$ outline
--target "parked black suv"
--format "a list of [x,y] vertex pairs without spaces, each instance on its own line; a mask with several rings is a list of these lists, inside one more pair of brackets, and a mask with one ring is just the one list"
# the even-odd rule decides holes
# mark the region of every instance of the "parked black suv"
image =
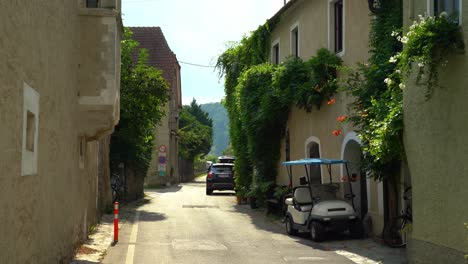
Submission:
[[235,186],[234,168],[234,164],[230,163],[214,163],[210,168],[207,175],[206,180],[206,195],[212,194],[213,190],[234,190]]

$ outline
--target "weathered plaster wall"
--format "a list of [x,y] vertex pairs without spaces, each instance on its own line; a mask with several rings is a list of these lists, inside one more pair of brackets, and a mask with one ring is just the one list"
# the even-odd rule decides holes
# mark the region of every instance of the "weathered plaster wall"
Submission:
[[[414,85],[414,80],[408,80],[404,92],[405,133],[404,138],[407,157],[412,180],[413,229],[412,238],[409,249],[409,255],[411,263],[466,263],[463,257],[463,252],[468,253],[468,244],[464,223],[468,222],[468,208],[466,204],[468,197],[468,167],[464,165],[468,155],[468,139],[466,135],[468,115],[466,104],[468,97],[468,91],[466,87],[468,83],[468,58],[465,53],[449,57],[448,67],[440,68],[439,80],[442,87],[435,88],[431,100],[425,101],[425,87]],[[426,12],[427,0],[414,0],[405,3],[404,23],[407,28],[410,24],[412,19]],[[465,38],[467,44],[468,1],[463,1],[462,14],[463,20],[462,25]]]
[[[97,142],[86,143],[83,152],[84,167],[80,170],[79,137],[78,131],[83,124],[78,120],[78,74],[80,50],[78,12],[76,1],[65,2],[57,0],[37,1],[0,1],[0,69],[0,209],[0,233],[3,237],[0,241],[0,263],[58,263],[69,256],[78,241],[87,235],[87,226],[96,221],[97,164]],[[40,94],[37,150],[38,152],[37,175],[21,176],[21,155],[23,120],[23,85],[24,81]]]

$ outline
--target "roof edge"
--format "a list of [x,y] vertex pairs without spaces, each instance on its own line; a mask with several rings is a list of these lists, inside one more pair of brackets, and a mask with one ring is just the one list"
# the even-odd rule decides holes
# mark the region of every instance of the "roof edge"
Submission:
[[301,0],[291,0],[285,4],[276,14],[272,16],[269,20],[273,20],[272,21],[278,18],[285,12],[290,8],[300,1]]

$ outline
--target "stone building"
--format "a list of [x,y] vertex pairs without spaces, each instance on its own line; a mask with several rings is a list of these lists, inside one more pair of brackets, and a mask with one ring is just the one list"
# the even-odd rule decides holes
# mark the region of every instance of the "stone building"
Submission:
[[54,0],[39,0],[35,1],[0,1],[0,55],[2,59],[0,66],[0,206],[0,232],[2,236],[0,244],[0,263],[65,263],[79,242],[86,238],[90,226],[98,221],[99,211],[110,197],[98,191],[108,189],[108,162],[106,156],[109,142],[107,137],[119,120],[120,54],[120,41],[123,30],[120,11],[120,0],[103,0],[99,1],[81,0],[68,1]]
[[139,49],[143,48],[147,50],[149,55],[147,64],[156,68],[162,71],[163,75],[169,86],[169,92],[170,98],[165,107],[165,116],[155,130],[155,138],[151,162],[145,179],[145,183],[150,186],[172,184],[180,182],[178,158],[178,136],[179,112],[182,107],[180,67],[176,56],[170,48],[160,27],[129,27],[133,34],[133,39],[139,42]]

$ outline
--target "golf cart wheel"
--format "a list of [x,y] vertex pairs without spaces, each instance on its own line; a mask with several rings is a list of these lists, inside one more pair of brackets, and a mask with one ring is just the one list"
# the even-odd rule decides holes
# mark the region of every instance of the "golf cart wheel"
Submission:
[[311,239],[316,242],[321,242],[325,240],[325,228],[322,223],[318,222],[312,222],[311,226],[310,227],[310,231]]
[[354,238],[363,238],[364,234],[364,230],[362,222],[359,220],[355,220],[350,224],[349,229],[350,235]]
[[294,228],[293,221],[292,217],[288,216],[285,222],[286,231],[288,235],[292,236],[297,235],[298,231],[298,230]]
[[206,195],[211,195],[213,192],[213,190],[208,188],[206,188]]

